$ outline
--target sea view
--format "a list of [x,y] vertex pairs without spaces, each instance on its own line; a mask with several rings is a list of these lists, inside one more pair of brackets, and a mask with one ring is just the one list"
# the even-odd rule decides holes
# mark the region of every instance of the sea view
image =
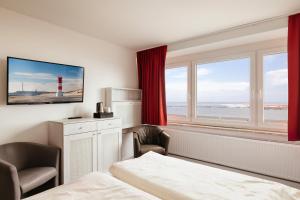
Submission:
[[[233,103],[225,102],[203,102],[197,104],[197,117],[216,118],[242,119],[246,120],[250,118],[250,109],[249,104],[240,102],[231,102]],[[287,110],[287,105],[283,103],[271,103],[264,105],[264,120],[286,121],[288,113]],[[167,102],[167,109],[168,115],[181,116],[185,116],[187,112],[187,104],[183,102]]]
[[[193,96],[197,98],[197,105],[193,105],[197,118],[212,118],[216,119],[221,118],[246,121],[251,120],[252,111],[250,107],[251,92],[254,88],[251,84],[251,57],[205,63],[200,63],[196,65],[196,72],[195,81],[192,80],[192,90],[188,88],[190,80],[189,75],[188,66],[180,66],[167,69],[166,74],[166,95],[168,116],[173,115],[173,117],[181,118],[187,116],[187,98]],[[257,84],[259,88],[262,88],[261,93],[264,104],[263,111],[263,117],[264,121],[269,121],[286,122],[288,117],[287,105],[288,97],[287,53],[283,52],[284,53],[267,54],[263,56],[263,68],[262,75],[263,81]],[[258,93],[255,100],[258,100]]]

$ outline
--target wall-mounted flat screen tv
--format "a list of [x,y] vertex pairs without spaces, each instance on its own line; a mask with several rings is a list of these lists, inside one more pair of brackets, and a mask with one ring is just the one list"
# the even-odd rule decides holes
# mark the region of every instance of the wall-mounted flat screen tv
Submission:
[[61,64],[38,61],[11,57],[7,57],[7,105],[22,104],[45,104],[62,103],[83,102],[84,86],[84,67]]

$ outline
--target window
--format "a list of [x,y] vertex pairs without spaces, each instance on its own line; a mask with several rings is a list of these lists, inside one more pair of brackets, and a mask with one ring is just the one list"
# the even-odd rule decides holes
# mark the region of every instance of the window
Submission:
[[166,93],[167,111],[169,119],[179,120],[182,119],[186,119],[188,115],[188,82],[188,67],[184,66],[181,66],[172,68],[166,70],[165,78],[166,84]]
[[269,122],[286,123],[288,115],[287,107],[288,103],[288,89],[287,66],[287,53],[279,53],[275,54],[263,55],[263,118],[264,122]]
[[166,72],[166,91],[168,119],[177,123],[181,122],[195,124],[225,127],[255,129],[274,131],[286,132],[287,128],[287,121],[288,113],[287,109],[288,99],[287,58],[286,47],[279,47],[261,50],[250,45],[253,50],[246,53],[240,53],[239,47],[232,48],[228,56],[223,56],[224,52],[221,51],[211,52],[208,58],[198,58],[194,55],[184,57],[185,65],[177,64],[167,67]]
[[197,64],[197,118],[203,118],[224,119],[250,121],[250,58],[244,58],[242,59],[238,59],[202,64]]

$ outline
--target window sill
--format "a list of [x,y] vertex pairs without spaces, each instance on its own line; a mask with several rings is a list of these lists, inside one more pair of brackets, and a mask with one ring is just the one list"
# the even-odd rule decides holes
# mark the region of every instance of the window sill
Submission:
[[229,127],[213,126],[197,124],[187,123],[170,122],[165,128],[166,130],[170,130],[187,131],[197,133],[211,134],[224,136],[241,138],[257,140],[274,142],[290,144],[300,145],[300,142],[288,141],[287,138],[287,133],[282,131],[274,131],[257,129],[243,128],[235,128]]
[[251,132],[255,131],[256,133],[267,134],[278,135],[287,136],[287,132],[282,129],[277,129],[279,130],[274,129],[264,128],[253,128],[249,126],[240,126],[234,127],[218,125],[203,124],[197,123],[192,123],[187,121],[185,122],[171,122],[167,124],[172,125],[174,125],[188,127],[206,128],[209,129],[217,130],[236,131],[247,132]]

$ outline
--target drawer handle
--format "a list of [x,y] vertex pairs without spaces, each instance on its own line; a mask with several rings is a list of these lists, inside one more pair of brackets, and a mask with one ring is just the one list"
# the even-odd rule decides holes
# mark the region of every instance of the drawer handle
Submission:
[[84,127],[79,127],[79,131],[80,130]]
[[113,124],[109,123],[107,124],[110,126]]

